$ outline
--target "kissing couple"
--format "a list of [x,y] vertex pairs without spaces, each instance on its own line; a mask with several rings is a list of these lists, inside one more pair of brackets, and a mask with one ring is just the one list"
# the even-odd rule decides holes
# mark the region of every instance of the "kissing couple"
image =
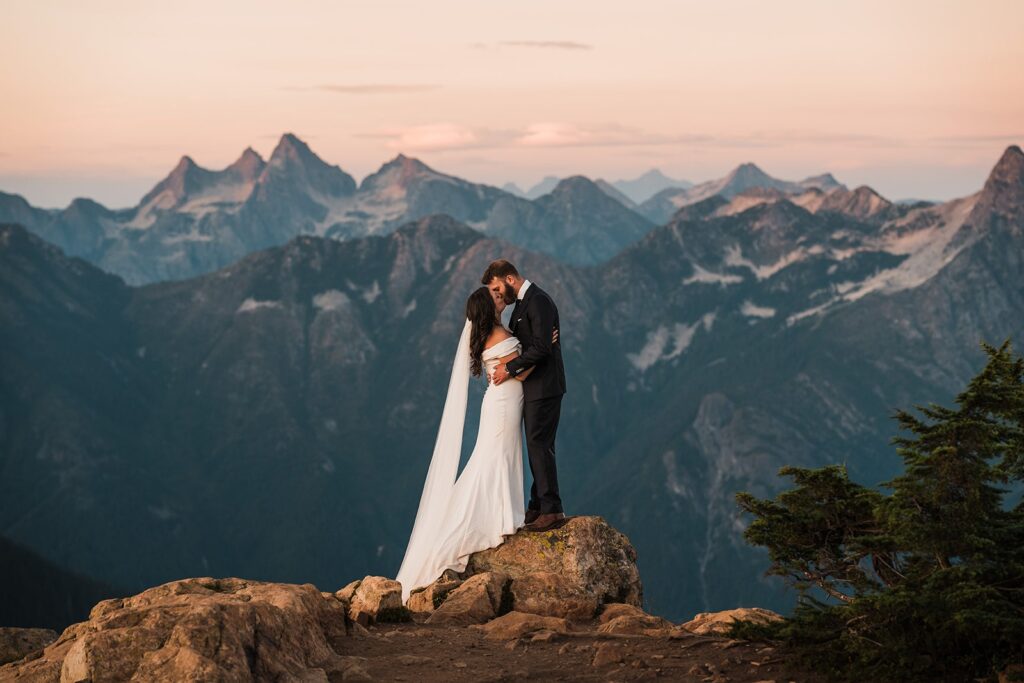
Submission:
[[[566,520],[558,490],[555,456],[555,441],[565,380],[559,336],[559,313],[551,297],[536,284],[522,277],[513,264],[503,259],[490,263],[481,280],[483,285],[470,294],[466,304],[466,320],[459,340],[438,433],[409,542],[396,579],[401,583],[403,604],[413,590],[429,585],[447,570],[462,573],[472,553],[497,546],[517,530],[544,531],[561,526]],[[475,446],[462,472],[458,475],[470,376],[485,375],[489,383],[482,399],[479,428]],[[522,455],[523,426],[533,482],[528,506],[524,507]],[[501,316],[507,305],[514,305],[508,329],[502,324]]]

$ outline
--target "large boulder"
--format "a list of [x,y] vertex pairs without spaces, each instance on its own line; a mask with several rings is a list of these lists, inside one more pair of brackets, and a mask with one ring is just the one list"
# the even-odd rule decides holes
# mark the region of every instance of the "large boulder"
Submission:
[[681,629],[700,635],[714,635],[726,633],[734,621],[749,621],[760,623],[782,620],[782,616],[770,610],[754,607],[756,608],[742,608],[710,613],[699,613],[690,621],[679,625]]
[[610,634],[659,636],[668,635],[674,626],[671,622],[661,617],[648,614],[636,606],[625,604],[608,604],[599,616],[598,632]]
[[563,575],[552,572],[535,572],[513,579],[510,586],[513,610],[545,616],[551,616],[574,620],[586,620],[592,618],[598,606],[598,597],[586,592]]
[[566,620],[558,617],[544,616],[516,611],[507,613],[484,624],[474,625],[470,627],[482,631],[487,639],[496,640],[509,640],[518,638],[527,634],[545,630],[557,633],[569,633],[569,627]]
[[506,611],[507,595],[509,576],[499,572],[485,572],[471,577],[450,593],[441,605],[427,618],[426,623],[433,624],[465,625],[484,623]]
[[0,627],[0,665],[20,659],[26,655],[42,649],[57,638],[57,633],[51,629],[39,628],[26,628]]
[[446,576],[442,576],[426,587],[414,590],[410,595],[406,603],[407,608],[412,612],[429,614],[442,604],[449,594],[464,582],[460,579],[451,579]]
[[338,654],[350,628],[342,602],[309,584],[299,585],[249,581],[236,578],[215,579],[206,577],[169,582],[128,598],[101,601],[94,606],[87,621],[71,625],[37,657],[0,666],[0,681],[49,681],[66,683],[138,680],[325,680],[355,673],[353,659]]
[[351,595],[347,601],[349,618],[363,626],[377,622],[398,621],[409,620],[408,610],[402,605],[402,585],[397,581],[381,576],[366,576],[360,581],[351,583],[337,593],[336,597],[342,600]]
[[462,576],[467,577],[484,572],[501,572],[515,579],[540,572],[553,573],[562,576],[586,594],[594,597],[598,604],[611,603],[625,603],[642,606],[642,586],[636,562],[638,555],[626,536],[612,527],[601,516],[574,516],[559,528],[544,532],[530,532],[522,530],[509,537],[500,546],[478,552],[470,556]]

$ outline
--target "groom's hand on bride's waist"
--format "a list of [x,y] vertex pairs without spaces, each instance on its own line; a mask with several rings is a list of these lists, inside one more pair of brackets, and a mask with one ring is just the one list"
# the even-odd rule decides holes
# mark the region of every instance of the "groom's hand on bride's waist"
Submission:
[[501,363],[496,366],[494,371],[490,377],[490,381],[495,385],[499,385],[510,377],[505,364]]

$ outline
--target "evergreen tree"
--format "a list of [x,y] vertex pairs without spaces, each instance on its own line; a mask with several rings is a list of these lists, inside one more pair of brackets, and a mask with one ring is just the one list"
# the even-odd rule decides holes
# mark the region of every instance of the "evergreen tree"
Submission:
[[779,473],[792,478],[796,486],[769,501],[742,493],[736,494],[739,506],[755,517],[745,533],[748,542],[768,548],[771,563],[768,573],[786,577],[800,592],[795,613],[783,622],[769,626],[736,625],[736,636],[774,638],[785,642],[817,668],[838,678],[853,680],[968,680],[991,675],[1012,663],[1024,664],[1024,504],[1008,510],[1004,504],[1007,484],[1019,486],[1024,479],[1024,359],[1014,356],[1009,338],[998,348],[982,343],[988,362],[955,399],[956,407],[916,406],[922,419],[900,409],[893,415],[907,435],[893,438],[905,472],[882,485],[890,494],[867,489],[849,480],[845,468],[833,466],[818,469],[784,468]]

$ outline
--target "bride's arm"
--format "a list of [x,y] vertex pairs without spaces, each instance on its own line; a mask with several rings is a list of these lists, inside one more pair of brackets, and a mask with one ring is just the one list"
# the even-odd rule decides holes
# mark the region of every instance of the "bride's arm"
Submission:
[[[514,380],[523,381],[532,373],[536,366],[531,366],[513,378]],[[499,359],[499,364],[504,364],[520,355],[517,351],[510,354]]]

